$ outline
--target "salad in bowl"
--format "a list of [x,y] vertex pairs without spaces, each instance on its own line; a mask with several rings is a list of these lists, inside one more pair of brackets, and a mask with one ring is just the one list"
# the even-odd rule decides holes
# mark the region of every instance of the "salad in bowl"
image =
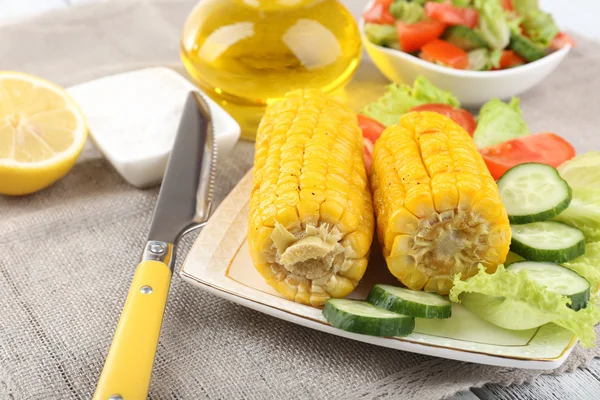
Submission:
[[560,31],[552,15],[540,9],[536,0],[374,0],[363,13],[364,34],[371,44],[406,53],[437,65],[459,70],[482,71],[495,71],[517,67],[539,60],[556,51],[568,46],[574,46],[574,40],[567,34]]

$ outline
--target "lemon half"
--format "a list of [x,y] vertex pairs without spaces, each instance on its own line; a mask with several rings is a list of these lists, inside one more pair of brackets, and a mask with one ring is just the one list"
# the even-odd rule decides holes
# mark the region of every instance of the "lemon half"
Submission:
[[68,173],[75,163],[85,144],[88,131],[83,113],[65,90],[56,85],[44,80],[24,73],[0,71],[0,194],[9,195],[23,195],[32,193],[49,186]]

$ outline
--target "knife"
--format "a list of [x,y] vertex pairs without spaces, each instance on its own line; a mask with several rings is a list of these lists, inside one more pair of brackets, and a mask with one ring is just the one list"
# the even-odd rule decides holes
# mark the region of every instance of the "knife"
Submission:
[[182,236],[191,231],[204,225],[210,216],[215,179],[217,151],[210,111],[207,103],[199,93],[191,92],[187,98],[173,148],[168,161],[141,261],[137,268],[100,377],[93,400],[145,400],[147,395],[175,260],[176,246]]

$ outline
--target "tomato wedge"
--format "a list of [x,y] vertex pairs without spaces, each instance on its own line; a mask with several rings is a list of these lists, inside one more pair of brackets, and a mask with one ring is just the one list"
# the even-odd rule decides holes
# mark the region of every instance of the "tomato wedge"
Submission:
[[538,133],[511,140],[492,147],[480,149],[480,152],[493,178],[497,180],[509,169],[516,165],[529,162],[537,162],[546,164],[556,167],[569,160],[575,156],[575,151],[571,144],[558,135],[551,133]]
[[386,126],[377,121],[373,119],[363,115],[357,114],[358,122],[361,129],[363,133],[364,149],[364,164],[369,174],[372,163],[372,156],[373,148],[374,144],[384,130],[385,130]]
[[526,60],[518,55],[512,50],[503,50],[501,58],[499,64],[499,69],[505,69],[525,64]]
[[550,48],[553,50],[558,50],[568,45],[572,47],[573,47],[577,46],[574,40],[571,36],[564,32],[559,32],[553,39],[550,44]]
[[406,52],[412,52],[420,50],[425,44],[440,37],[444,32],[446,25],[436,20],[427,20],[411,24],[407,24],[399,21],[396,26],[397,26],[398,37],[402,50]]
[[472,114],[466,110],[455,108],[446,104],[425,104],[423,105],[411,108],[409,111],[430,111],[445,115],[461,126],[472,136],[476,128],[476,121]]
[[363,15],[365,22],[388,25],[394,25],[395,19],[393,15],[389,11],[390,6],[393,0],[376,0],[371,7],[364,12]]
[[370,140],[365,137],[366,138],[363,138],[364,147],[364,151],[363,158],[366,170],[369,176],[370,172],[372,164],[372,158],[373,148],[374,144]]
[[501,0],[501,4],[504,10],[509,11],[514,11],[512,0]]
[[425,12],[428,17],[432,19],[448,25],[465,25],[472,29],[477,26],[479,18],[478,12],[474,9],[470,8],[456,7],[450,2],[439,3],[437,2],[427,2],[425,5]]
[[469,63],[468,54],[462,49],[448,42],[438,39],[436,39],[422,46],[420,57],[427,61],[438,63],[457,69],[466,69]]
[[361,129],[363,133],[363,137],[369,139],[373,144],[377,140],[383,131],[385,130],[386,126],[377,121],[373,119],[363,115],[357,114],[358,122]]

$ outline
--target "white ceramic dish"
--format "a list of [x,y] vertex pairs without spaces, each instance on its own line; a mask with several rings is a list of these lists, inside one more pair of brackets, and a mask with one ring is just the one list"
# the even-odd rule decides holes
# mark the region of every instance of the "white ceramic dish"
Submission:
[[[284,298],[265,283],[252,264],[246,240],[248,207],[251,185],[251,176],[249,172],[218,208],[195,242],[183,265],[180,274],[183,279],[205,290],[239,304],[281,319],[324,332],[380,346],[438,357],[492,365],[533,369],[550,369],[559,367],[567,358],[576,342],[574,334],[553,324],[548,324],[537,329],[517,332],[501,329],[480,319],[458,304],[453,304],[453,316],[447,320],[431,320],[417,319],[415,331],[409,336],[402,338],[382,338],[350,333],[331,327],[324,319],[320,309],[298,304]],[[374,250],[365,276],[357,288],[349,297],[364,299],[374,283],[397,283],[388,270],[378,251]]]
[[[151,186],[161,182],[175,137],[187,95],[191,91],[200,91],[197,87],[174,70],[163,67],[156,67],[137,70],[104,77],[69,88],[69,92],[82,109],[87,119],[91,136],[98,148],[126,181],[139,188]],[[213,116],[215,135],[221,157],[230,152],[240,136],[240,127],[234,119],[210,98],[204,95]]]
[[[379,46],[370,42],[364,33],[364,22],[361,18],[359,25],[362,40],[367,52],[380,71],[389,79],[394,82],[411,84],[418,75],[423,75],[435,85],[451,92],[458,97],[464,107],[478,107],[493,98],[507,99],[521,94],[537,85],[558,67],[570,50],[570,46],[565,47],[541,59],[519,67],[497,71],[472,71],[458,70],[437,65],[400,51]],[[370,1],[365,10],[371,5]]]

